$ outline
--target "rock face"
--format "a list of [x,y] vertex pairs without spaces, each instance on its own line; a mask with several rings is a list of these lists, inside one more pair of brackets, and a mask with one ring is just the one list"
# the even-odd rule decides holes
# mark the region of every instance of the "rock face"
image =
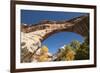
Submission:
[[21,47],[22,51],[21,54],[22,52],[21,58],[22,62],[27,62],[31,61],[32,54],[34,54],[34,53],[37,49],[41,47],[41,41],[40,41],[38,36],[35,35],[35,33],[31,33],[27,34],[23,32],[21,32]]
[[38,51],[41,47],[41,45],[42,47],[41,42],[51,35],[57,32],[65,31],[74,32],[75,32],[83,36],[87,35],[89,33],[87,33],[89,30],[88,25],[89,27],[89,17],[87,16],[82,16],[75,18],[68,21],[57,21],[59,22],[55,21],[50,21],[46,20],[42,22],[41,22],[38,24],[37,24],[30,26],[26,25],[28,24],[21,25],[21,62],[31,62],[33,61],[33,57],[32,57],[35,53],[39,52],[38,53],[40,52]]

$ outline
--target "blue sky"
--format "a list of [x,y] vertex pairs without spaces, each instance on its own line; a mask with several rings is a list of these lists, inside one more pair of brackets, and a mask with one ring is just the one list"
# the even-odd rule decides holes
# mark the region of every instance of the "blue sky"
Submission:
[[31,10],[21,10],[21,23],[30,24],[28,25],[38,23],[43,20],[51,20],[55,21],[68,20],[72,18],[77,17],[83,15],[87,14],[86,13],[82,13],[72,12],[63,12],[49,11],[39,11],[33,10],[35,11]]
[[44,45],[48,46],[50,52],[52,53],[56,53],[58,49],[65,45],[65,44],[69,44],[70,42],[74,40],[78,40],[80,43],[83,42],[84,38],[80,35],[73,32],[62,32],[54,34],[45,40],[43,41],[42,45]]
[[[43,11],[29,10],[21,10],[21,23],[24,23],[29,25],[33,25],[40,22],[40,21],[45,20],[59,21],[64,20],[68,20],[82,15],[86,15],[86,13],[82,13],[72,12],[63,12],[49,11]],[[57,33],[51,36],[42,42],[42,44],[48,46],[50,52],[53,53],[57,52],[58,49],[64,45],[69,43],[73,40],[77,40],[81,42],[85,39],[80,35],[73,32],[59,32],[61,33]]]

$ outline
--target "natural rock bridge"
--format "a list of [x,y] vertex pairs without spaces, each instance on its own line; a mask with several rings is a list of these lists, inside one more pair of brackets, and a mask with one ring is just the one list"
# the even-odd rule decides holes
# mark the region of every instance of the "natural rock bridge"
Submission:
[[28,61],[26,60],[31,61],[31,58],[33,54],[38,53],[38,50],[41,46],[41,42],[47,38],[51,35],[55,33],[65,31],[70,32],[74,32],[83,36],[84,38],[89,32],[89,16],[79,16],[81,17],[77,17],[67,21],[51,21],[45,20],[39,23],[40,24],[36,24],[29,26],[24,24],[24,26],[22,23],[21,30],[21,48],[22,52],[21,57],[22,62],[26,62]]

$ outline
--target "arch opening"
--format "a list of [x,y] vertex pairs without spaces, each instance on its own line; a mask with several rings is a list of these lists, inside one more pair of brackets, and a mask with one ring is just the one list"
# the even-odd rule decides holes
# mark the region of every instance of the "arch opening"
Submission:
[[50,53],[55,54],[57,53],[59,49],[65,47],[63,46],[68,45],[73,41],[79,41],[81,45],[82,42],[84,42],[84,37],[81,35],[74,32],[69,32],[63,31],[61,32],[57,32],[53,34],[50,35],[42,41],[42,45],[44,45],[48,47]]

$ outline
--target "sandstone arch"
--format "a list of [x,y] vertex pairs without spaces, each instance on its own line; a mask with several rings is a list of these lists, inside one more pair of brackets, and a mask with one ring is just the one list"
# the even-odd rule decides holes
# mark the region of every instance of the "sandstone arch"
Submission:
[[23,26],[22,24],[22,32],[29,33],[38,31],[42,30],[40,31],[45,30],[44,33],[46,34],[37,34],[40,35],[42,38],[43,41],[45,39],[52,34],[54,34],[54,33],[63,31],[76,32],[78,34],[82,35],[83,37],[87,35],[87,32],[89,32],[89,16],[79,16],[81,17],[74,18],[68,21],[61,21],[63,22],[59,21],[58,22],[56,21],[45,21],[47,20],[43,21],[43,23],[38,24],[30,26]]
[[[32,48],[33,52],[32,51],[31,57],[35,52],[36,54],[36,52],[39,48],[41,45],[40,41],[41,42],[47,38],[51,35],[58,32],[66,31],[70,32],[74,32],[83,36],[83,37],[87,36],[88,33],[89,35],[89,16],[88,15],[84,16],[77,17],[67,21],[68,20],[64,21],[50,21],[46,20],[38,24],[32,25],[31,26],[23,25],[21,27],[21,31],[23,35],[20,37],[22,37],[21,42],[24,42],[22,41],[26,42],[27,45],[25,46],[28,47],[29,52],[30,51],[32,46],[33,47],[35,48]],[[35,44],[36,44],[35,47],[32,45]],[[24,56],[27,57],[27,56],[28,55]]]

